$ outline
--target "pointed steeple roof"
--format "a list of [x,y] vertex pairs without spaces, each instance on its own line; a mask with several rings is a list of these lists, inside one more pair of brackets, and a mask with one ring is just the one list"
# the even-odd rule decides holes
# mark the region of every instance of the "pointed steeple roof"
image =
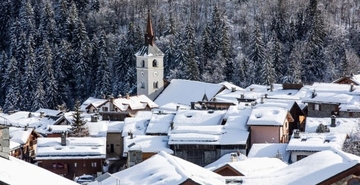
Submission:
[[154,42],[154,35],[152,27],[151,16],[150,10],[148,10],[148,15],[147,24],[145,36],[145,43],[146,45],[150,45],[153,46]]
[[148,14],[146,31],[144,37],[145,35],[145,44],[139,50],[135,55],[136,56],[146,56],[150,55],[155,56],[164,56],[164,53],[155,45],[154,40],[155,37],[154,36],[153,27],[152,29],[151,15],[150,10],[148,10]]

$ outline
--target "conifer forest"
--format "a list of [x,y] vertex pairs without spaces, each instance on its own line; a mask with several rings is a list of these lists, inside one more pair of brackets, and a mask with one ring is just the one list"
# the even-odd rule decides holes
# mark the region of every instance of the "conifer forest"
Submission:
[[156,44],[164,53],[165,79],[185,79],[216,83],[227,81],[242,87],[252,84],[291,83],[311,84],[315,82],[330,82],[340,77],[358,73],[360,69],[359,61],[360,49],[360,1],[356,0],[19,0],[0,0],[0,86],[0,105],[5,112],[13,110],[35,111],[41,108],[56,109],[57,105],[64,104],[70,109],[78,99],[81,103],[90,96],[100,98],[106,95],[136,94],[136,78],[135,53],[144,43],[147,15],[150,9]]

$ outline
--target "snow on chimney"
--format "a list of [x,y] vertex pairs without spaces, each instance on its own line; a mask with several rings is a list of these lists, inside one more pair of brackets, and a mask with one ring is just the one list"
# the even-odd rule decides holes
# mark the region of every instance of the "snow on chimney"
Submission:
[[337,116],[333,115],[331,117],[331,123],[330,127],[336,127],[336,117]]
[[355,90],[354,85],[354,83],[351,83],[350,86],[350,92],[351,92]]
[[67,134],[64,130],[61,135],[61,144],[62,146],[66,146],[66,134]]
[[230,156],[230,162],[234,162],[238,161],[238,155],[235,153],[231,153]]

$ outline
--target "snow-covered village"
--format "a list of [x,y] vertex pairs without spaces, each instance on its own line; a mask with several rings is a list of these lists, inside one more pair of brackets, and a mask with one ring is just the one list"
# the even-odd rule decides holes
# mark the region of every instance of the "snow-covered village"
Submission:
[[[268,5],[266,1],[172,1],[151,0],[115,1],[90,0],[86,1],[35,1],[26,0],[22,1],[1,1],[0,30],[0,52],[0,180],[0,185],[73,185],[77,184],[98,185],[313,185],[360,185],[360,79],[359,20],[360,4],[356,1],[334,1],[308,0],[291,1],[277,0]],[[205,25],[206,19],[212,20]]]

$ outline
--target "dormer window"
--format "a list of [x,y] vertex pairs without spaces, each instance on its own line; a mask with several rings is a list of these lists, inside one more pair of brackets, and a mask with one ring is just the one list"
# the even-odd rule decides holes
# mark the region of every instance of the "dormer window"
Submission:
[[145,67],[145,62],[146,61],[142,60],[141,67],[145,68],[143,67]]
[[152,63],[153,68],[154,67],[158,67],[157,60],[154,59]]

